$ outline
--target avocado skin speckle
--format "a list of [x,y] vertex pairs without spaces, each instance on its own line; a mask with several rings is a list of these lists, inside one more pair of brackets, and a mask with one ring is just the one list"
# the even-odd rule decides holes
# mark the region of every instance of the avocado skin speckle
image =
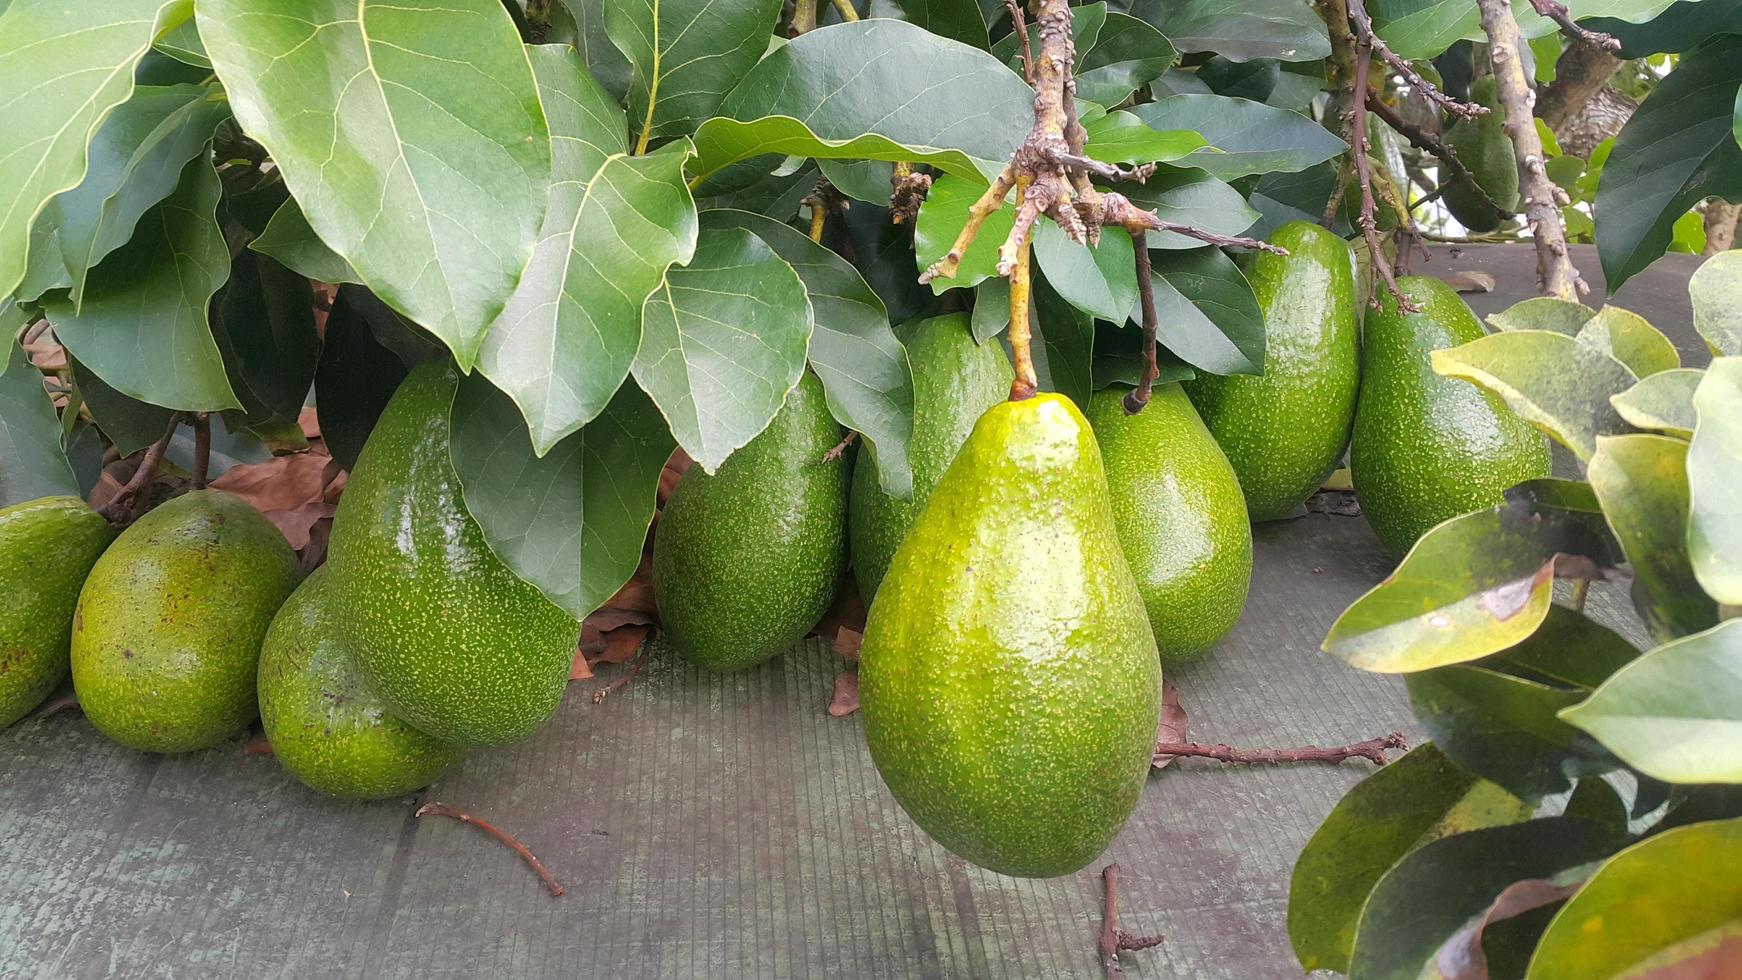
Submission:
[[1145,408],[1135,415],[1126,415],[1121,404],[1128,387],[1116,386],[1095,393],[1087,412],[1103,454],[1115,527],[1144,603],[1164,664],[1178,663],[1207,650],[1230,631],[1239,619],[1248,591],[1252,567],[1252,533],[1238,479],[1224,455],[1177,384],[1156,385]]
[[72,624],[79,594],[89,570],[116,535],[105,520],[79,498],[53,495],[0,509],[0,596],[6,597],[0,604],[0,728],[6,728],[36,708],[69,674]]
[[1068,874],[1094,861],[1123,826],[1144,787],[1153,749],[1161,691],[1161,665],[1143,605],[1116,538],[1101,459],[1089,424],[1068,399],[1053,393],[995,406],[982,417],[894,557],[871,611],[860,655],[860,695],[866,738],[873,760],[895,798],[922,828],[951,851],[988,869],[1015,876],[1044,877]]
[[827,610],[846,571],[847,459],[823,460],[840,439],[840,428],[829,412],[820,380],[808,370],[765,430],[730,456],[712,476],[693,465],[679,481],[660,516],[652,555],[655,596],[665,637],[684,658],[717,672],[749,669],[783,652],[803,638]]
[[278,529],[244,500],[219,491],[205,490],[185,494],[155,508],[123,532],[95,564],[81,592],[74,622],[70,662],[75,690],[86,718],[113,741],[141,751],[171,753],[211,748],[236,735],[257,716],[256,671],[261,642],[273,616],[301,578],[296,556]]
[[506,745],[527,738],[552,716],[561,700],[579,637],[579,623],[514,574],[490,549],[481,528],[465,508],[459,481],[450,459],[450,411],[459,376],[448,363],[432,362],[418,366],[402,383],[369,436],[337,511],[329,549],[327,590],[365,681],[399,718],[442,741],[467,746]]
[[1290,251],[1288,257],[1258,252],[1244,268],[1266,320],[1266,348],[1262,375],[1201,375],[1182,384],[1209,431],[1215,436],[1240,480],[1251,520],[1266,521],[1291,516],[1334,469],[1349,438],[1359,383],[1358,324],[1352,254],[1343,239],[1317,225],[1296,221],[1279,227],[1270,241]]
[[354,652],[334,620],[324,566],[312,573],[281,607],[267,633],[260,655],[258,689],[262,725],[277,759],[295,777],[318,792],[342,798],[366,800],[398,797],[428,784],[462,759],[465,749],[438,741],[397,719],[369,689],[354,666]]
[[881,487],[874,452],[862,448],[854,467],[849,507],[849,540],[856,582],[864,602],[871,603],[893,555],[937,483],[956,456],[983,411],[1007,397],[1014,372],[999,342],[974,343],[968,315],[952,314],[897,327],[911,366],[914,391],[914,425],[908,453],[913,475],[913,494],[905,500],[887,494]]
[[1398,555],[1407,551],[1424,532],[1447,519],[1501,503],[1505,490],[1522,481],[1549,476],[1550,456],[1546,437],[1510,411],[1498,397],[1466,381],[1436,374],[1430,364],[1431,351],[1457,346],[1484,337],[1484,329],[1452,288],[1434,277],[1400,277],[1397,285],[1422,310],[1401,315],[1389,290],[1379,289],[1380,307],[1367,313],[1364,329],[1362,380],[1350,456],[1353,484],[1363,513],[1383,543]]

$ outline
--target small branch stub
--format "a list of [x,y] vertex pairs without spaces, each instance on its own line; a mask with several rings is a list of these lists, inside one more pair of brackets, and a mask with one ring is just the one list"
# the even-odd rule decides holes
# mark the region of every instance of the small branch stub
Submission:
[[1576,23],[1571,16],[1567,6],[1555,0],[1531,0],[1532,6],[1536,13],[1555,22],[1563,35],[1573,40],[1608,51],[1619,51],[1622,45],[1620,40],[1609,34],[1588,29]]
[[420,806],[414,813],[414,817],[419,818],[430,815],[445,816],[476,827],[492,836],[513,850],[539,877],[554,898],[565,895],[564,888],[527,847],[515,838],[486,821],[478,818],[467,812],[438,801],[431,801]]
[[1123,980],[1124,974],[1119,959],[1119,952],[1154,948],[1166,939],[1160,934],[1141,936],[1131,934],[1121,929],[1118,923],[1118,887],[1120,875],[1119,865],[1115,863],[1103,868],[1104,901],[1102,925],[1098,937],[1097,945],[1105,977],[1109,980]]

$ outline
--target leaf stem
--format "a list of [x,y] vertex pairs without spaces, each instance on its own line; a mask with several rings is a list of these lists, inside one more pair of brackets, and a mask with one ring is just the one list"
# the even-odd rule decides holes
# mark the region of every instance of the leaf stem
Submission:
[[1126,415],[1134,415],[1142,411],[1150,399],[1154,382],[1158,376],[1157,347],[1158,320],[1153,293],[1152,266],[1147,244],[1147,231],[1130,228],[1129,233],[1133,243],[1135,259],[1135,273],[1139,292],[1142,321],[1142,348],[1144,359],[1143,372],[1138,386],[1127,394],[1122,401],[1122,407]]
[[832,0],[833,5],[844,22],[856,22],[860,20],[860,16],[850,0]]
[[178,415],[173,417],[165,433],[147,450],[138,467],[128,482],[98,513],[113,524],[126,523],[131,510],[131,502],[151,481],[181,420]]

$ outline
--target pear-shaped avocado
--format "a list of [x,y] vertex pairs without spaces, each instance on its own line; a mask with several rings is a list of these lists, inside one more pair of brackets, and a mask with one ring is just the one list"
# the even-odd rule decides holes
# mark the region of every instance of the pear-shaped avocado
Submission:
[[262,726],[278,760],[297,778],[318,792],[349,799],[380,799],[400,796],[430,783],[463,758],[464,749],[439,741],[398,720],[368,688],[356,670],[346,631],[335,621],[324,566],[312,573],[281,607],[265,637],[260,656],[258,690]]
[[783,652],[805,636],[831,604],[846,568],[847,461],[823,458],[839,441],[840,429],[828,410],[821,382],[807,370],[766,429],[734,453],[710,476],[694,465],[682,476],[660,516],[653,552],[654,587],[664,636],[678,652],[701,666],[720,671],[746,670]]
[[1485,334],[1482,327],[1452,288],[1436,278],[1421,276],[1399,278],[1398,286],[1420,310],[1401,314],[1389,290],[1379,289],[1380,307],[1367,313],[1364,327],[1362,378],[1350,455],[1353,484],[1363,512],[1383,543],[1401,555],[1428,529],[1448,518],[1501,503],[1504,491],[1517,483],[1549,475],[1550,457],[1545,437],[1513,413],[1497,397],[1463,380],[1438,376],[1431,367],[1430,352],[1477,340]]
[[871,756],[893,795],[922,828],[953,852],[993,871],[1031,878],[1077,871],[1100,854],[1125,823],[1144,785],[1154,743],[1161,690],[1161,665],[1142,602],[1116,535],[1103,465],[1090,425],[1068,399],[1053,393],[996,405],[983,415],[896,554],[871,609],[860,657],[860,700]]
[[975,343],[967,315],[950,314],[898,328],[911,366],[914,394],[914,426],[908,454],[913,476],[912,497],[904,500],[882,491],[874,453],[862,448],[855,466],[849,506],[849,534],[853,567],[860,594],[866,604],[872,601],[892,556],[982,413],[1007,397],[1014,372],[1000,343]]
[[1338,461],[1349,437],[1359,383],[1358,329],[1353,259],[1346,241],[1317,225],[1295,220],[1278,228],[1269,241],[1286,249],[1289,255],[1254,254],[1245,270],[1265,318],[1266,348],[1262,375],[1199,376],[1182,385],[1239,478],[1251,520],[1264,521],[1290,516],[1319,486]]
[[212,747],[237,734],[257,716],[256,671],[262,640],[275,613],[297,584],[301,574],[295,554],[280,531],[244,500],[220,491],[201,490],[175,498],[155,508],[121,534],[94,565],[81,591],[73,627],[71,662],[75,690],[85,716],[104,734],[127,747],[153,752],[183,752]]
[[0,597],[0,675],[0,729],[13,724],[40,704],[69,674],[72,623],[79,593],[88,572],[115,535],[106,521],[76,496],[50,496],[0,509]]
[[496,558],[466,506],[450,456],[450,410],[459,376],[446,362],[431,362],[418,366],[398,388],[366,441],[336,514],[329,548],[326,590],[365,681],[398,718],[440,740],[465,746],[502,745],[525,739],[549,719],[560,703],[579,636],[579,624]]
[[1228,461],[1177,384],[1156,385],[1147,405],[1136,415],[1126,415],[1121,402],[1128,388],[1117,386],[1095,393],[1087,413],[1102,451],[1115,527],[1143,602],[1164,663],[1174,663],[1206,650],[1233,628],[1243,609],[1252,570],[1252,536],[1239,481]]
[[[1461,118],[1446,130],[1445,141],[1478,184],[1497,203],[1510,211],[1518,208],[1520,183],[1513,145],[1504,130],[1505,112],[1498,98],[1496,78],[1484,75],[1470,85],[1470,101],[1489,109],[1486,114],[1472,118]],[[1447,175],[1443,179],[1445,189],[1442,198],[1450,213],[1470,231],[1480,233],[1496,230],[1507,216],[1478,196],[1461,181]]]

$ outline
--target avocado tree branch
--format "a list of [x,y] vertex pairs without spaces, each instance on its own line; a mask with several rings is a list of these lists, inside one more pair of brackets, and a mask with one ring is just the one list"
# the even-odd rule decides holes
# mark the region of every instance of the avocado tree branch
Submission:
[[1004,0],[1004,5],[1011,15],[1014,34],[1017,40],[1020,60],[1023,68],[1024,79],[1032,86],[1035,82],[1034,65],[1023,5],[1019,0]]
[[413,815],[418,819],[428,815],[446,816],[476,827],[492,836],[515,851],[538,875],[553,897],[562,897],[565,893],[564,888],[527,847],[515,838],[491,824],[467,812],[438,801],[431,801],[420,806]]
[[832,0],[833,5],[841,18],[845,22],[855,22],[861,19],[851,0]]
[[1147,245],[1147,231],[1129,230],[1133,243],[1142,322],[1142,338],[1144,366],[1139,384],[1122,398],[1122,408],[1126,415],[1138,414],[1149,403],[1154,383],[1159,374],[1157,359],[1157,342],[1158,320],[1154,298],[1152,275],[1152,264]]
[[1450,114],[1466,118],[1487,114],[1487,108],[1479,104],[1456,99],[1448,95],[1426,79],[1406,60],[1395,54],[1377,35],[1363,0],[1346,0],[1348,15],[1357,38],[1357,56],[1360,57],[1360,44],[1365,41],[1370,56],[1375,53],[1413,89],[1421,93],[1424,97]]
[[1118,923],[1118,886],[1121,868],[1114,862],[1103,869],[1104,900],[1102,924],[1097,944],[1105,977],[1109,980],[1123,980],[1124,975],[1118,956],[1120,951],[1135,951],[1154,947],[1164,941],[1164,935],[1137,936],[1120,929]]
[[122,524],[128,521],[133,500],[151,481],[181,420],[179,415],[173,417],[165,433],[151,446],[146,450],[137,469],[129,480],[112,499],[99,509],[99,513],[112,524]]
[[[1382,282],[1394,298],[1400,311],[1413,311],[1417,309],[1397,285],[1393,268],[1383,250],[1374,213],[1376,205],[1373,193],[1374,178],[1369,157],[1370,144],[1365,115],[1371,92],[1368,81],[1375,39],[1362,0],[1348,0],[1351,18],[1359,17],[1365,29],[1357,30],[1351,112],[1351,122],[1353,166],[1361,198],[1356,222],[1365,240],[1375,283]],[[1376,309],[1379,305],[1377,288],[1371,288],[1368,304]]]
[[1363,758],[1383,766],[1388,762],[1386,750],[1407,750],[1407,742],[1400,731],[1385,736],[1335,747],[1310,746],[1282,749],[1237,749],[1224,744],[1206,744],[1191,742],[1158,742],[1153,752],[1153,763],[1163,764],[1176,757],[1198,757],[1239,764],[1266,764],[1310,762],[1336,764],[1351,758]]
[[1478,0],[1482,26],[1489,39],[1490,56],[1500,102],[1506,115],[1504,128],[1511,141],[1520,175],[1522,208],[1535,242],[1540,290],[1544,295],[1575,302],[1589,290],[1571,261],[1560,207],[1570,202],[1565,192],[1548,177],[1544,163],[1544,152],[1533,114],[1535,96],[1525,72],[1520,53],[1524,45],[1520,29],[1507,0]]
[[1566,5],[1556,0],[1529,0],[1536,13],[1555,22],[1563,35],[1573,40],[1609,51],[1615,51],[1621,49],[1621,42],[1613,36],[1603,32],[1594,31],[1577,24],[1572,18]]
[[794,9],[789,27],[789,36],[796,37],[815,29],[817,25],[817,0],[795,0]]

